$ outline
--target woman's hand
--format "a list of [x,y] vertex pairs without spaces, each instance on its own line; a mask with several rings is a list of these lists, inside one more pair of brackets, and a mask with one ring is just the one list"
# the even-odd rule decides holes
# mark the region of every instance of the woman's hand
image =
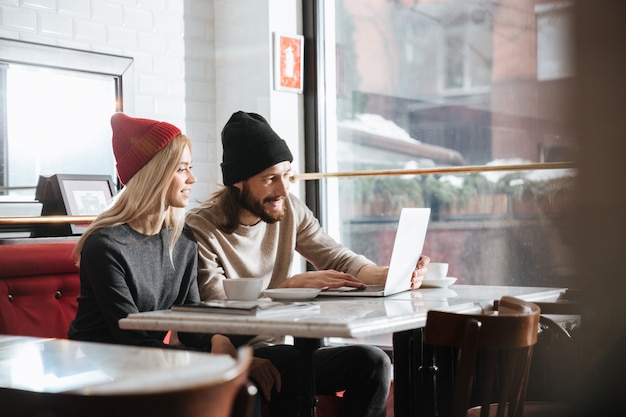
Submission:
[[[261,390],[264,397],[269,401],[271,398],[272,387],[275,386],[277,392],[281,392],[281,377],[278,370],[269,360],[260,358],[253,358],[249,370],[249,377],[255,381]],[[238,355],[237,350],[228,337],[218,334],[211,337],[211,353],[218,354],[227,354],[236,359]]]
[[418,261],[415,269],[412,274],[411,281],[411,289],[416,289],[420,287],[422,283],[425,274],[427,270],[427,266],[430,262],[430,258],[428,256],[422,255]]
[[226,354],[236,359],[237,359],[238,355],[237,350],[232,343],[229,338],[220,334],[214,334],[211,339],[211,353],[216,354]]
[[272,388],[274,385],[277,392],[281,392],[281,376],[278,370],[269,360],[261,358],[253,358],[249,371],[249,375],[252,380],[254,380],[260,389],[263,397],[269,401],[271,397]]

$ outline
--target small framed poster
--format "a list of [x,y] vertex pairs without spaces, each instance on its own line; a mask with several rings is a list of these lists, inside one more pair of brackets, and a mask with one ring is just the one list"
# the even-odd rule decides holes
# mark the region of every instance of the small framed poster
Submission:
[[[100,175],[56,174],[50,177],[39,176],[36,194],[36,199],[42,203],[42,216],[51,215],[86,216],[96,216],[106,210],[117,193],[111,177],[107,175]],[[41,235],[62,235],[82,234],[88,227],[90,223],[73,223],[68,226],[44,228],[40,231]]]
[[302,93],[303,89],[303,59],[304,37],[300,35],[291,35],[280,33],[274,33],[274,90],[290,91],[298,93]]
[[106,176],[95,177],[89,178],[83,178],[79,177],[73,178],[59,178],[61,191],[68,215],[81,216],[96,216],[103,212],[108,207],[111,202],[113,197],[111,178]]

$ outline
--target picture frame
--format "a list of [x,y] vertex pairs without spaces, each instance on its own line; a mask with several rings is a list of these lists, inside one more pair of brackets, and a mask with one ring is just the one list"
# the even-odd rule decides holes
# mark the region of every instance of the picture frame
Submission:
[[[36,193],[36,199],[42,203],[42,215],[96,216],[103,212],[111,203],[116,193],[116,189],[112,178],[107,175],[90,175],[56,174],[50,177],[40,176]],[[90,224],[72,224],[67,227],[54,231],[53,235],[71,235],[82,234]],[[50,234],[50,230],[42,233]]]
[[298,35],[275,32],[274,35],[274,89],[278,91],[285,91],[299,93],[303,93],[304,47],[304,36]]

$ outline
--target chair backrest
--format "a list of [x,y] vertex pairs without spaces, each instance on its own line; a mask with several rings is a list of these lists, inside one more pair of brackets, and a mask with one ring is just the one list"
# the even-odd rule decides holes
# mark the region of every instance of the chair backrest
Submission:
[[237,365],[225,372],[220,379],[210,381],[205,384],[191,384],[183,389],[117,394],[100,394],[96,392],[62,393],[38,392],[0,388],[0,402],[7,410],[11,410],[11,417],[24,417],[42,416],[51,417],[156,417],[248,417],[252,414],[256,389],[248,382],[248,373],[252,358],[251,348],[241,348]]
[[426,345],[451,347],[458,350],[450,412],[451,417],[464,417],[472,405],[472,398],[476,398],[481,406],[481,417],[488,416],[491,403],[498,402],[497,416],[520,417],[522,414],[533,347],[537,341],[537,334],[540,311],[536,305],[512,297],[504,296],[499,303],[498,313],[473,315],[434,311],[429,311],[424,332],[424,341]]

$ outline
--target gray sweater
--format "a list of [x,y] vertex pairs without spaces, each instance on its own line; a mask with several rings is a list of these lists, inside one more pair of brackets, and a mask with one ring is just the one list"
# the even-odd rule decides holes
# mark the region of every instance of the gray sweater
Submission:
[[[170,230],[164,229],[157,235],[149,236],[139,233],[126,224],[98,230],[88,237],[81,252],[80,275],[81,284],[77,314],[70,326],[68,337],[72,339],[99,342],[146,346],[170,347],[162,343],[165,332],[156,332],[123,330],[119,328],[118,321],[132,313],[168,309],[175,305],[200,301],[197,283],[197,244],[191,231],[186,226],[177,242],[171,260],[169,253]],[[179,338],[186,346],[202,350],[210,350],[210,335],[181,334]]]

